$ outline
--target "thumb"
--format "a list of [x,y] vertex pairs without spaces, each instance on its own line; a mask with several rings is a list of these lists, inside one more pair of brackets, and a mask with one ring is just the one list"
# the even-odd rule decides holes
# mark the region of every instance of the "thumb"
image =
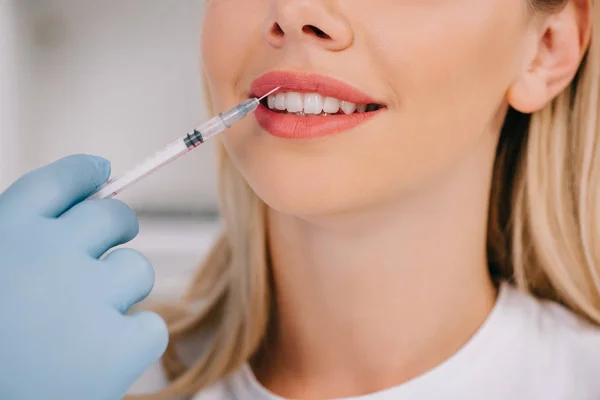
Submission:
[[0,208],[2,212],[15,213],[26,213],[35,214],[47,217],[58,217],[74,205],[85,199],[110,177],[110,162],[100,157],[87,155],[72,155],[59,160],[46,166],[28,173],[11,185],[0,197]]

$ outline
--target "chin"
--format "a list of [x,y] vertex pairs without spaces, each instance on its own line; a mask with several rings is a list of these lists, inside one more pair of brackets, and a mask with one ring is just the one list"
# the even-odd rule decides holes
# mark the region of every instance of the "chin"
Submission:
[[290,178],[282,179],[286,172],[280,169],[281,174],[267,175],[253,175],[254,179],[248,179],[249,184],[256,194],[268,207],[281,214],[306,219],[327,219],[334,216],[346,215],[366,210],[381,203],[378,199],[385,198],[390,186],[383,185],[377,186],[360,184],[360,178],[355,176],[350,179],[342,174],[333,173],[329,175],[323,174],[312,176],[296,176],[296,179]]
[[[258,196],[268,207],[279,213],[292,216],[310,218],[323,217],[340,212],[342,209],[348,207],[351,202],[351,196],[340,196],[340,192],[336,193],[332,193],[326,188],[319,185],[306,185],[295,183],[290,181],[284,182],[270,181],[272,182],[261,184],[251,185]],[[321,193],[316,196],[315,193]]]

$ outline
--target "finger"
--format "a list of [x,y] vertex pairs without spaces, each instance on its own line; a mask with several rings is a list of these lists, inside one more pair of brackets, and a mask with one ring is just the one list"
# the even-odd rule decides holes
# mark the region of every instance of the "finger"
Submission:
[[139,229],[139,221],[134,211],[121,201],[113,199],[87,200],[76,205],[61,216],[59,221],[68,225],[68,231],[72,233],[71,243],[76,247],[81,247],[93,257],[98,258],[111,248],[128,242],[137,236]]
[[167,347],[169,339],[169,335],[168,328],[164,320],[157,314],[152,312],[144,311],[125,317],[126,333],[128,337],[134,338],[135,345],[122,350],[129,353],[125,355],[128,360],[136,360],[137,365],[137,369],[140,373],[144,371],[151,365],[158,361],[165,351]]
[[110,162],[100,157],[85,155],[74,155],[59,160],[46,166],[28,173],[19,179],[0,196],[0,202],[4,211],[20,213],[24,212],[49,217],[57,217],[74,205],[86,198],[108,179],[110,172]]
[[104,282],[105,287],[104,292],[108,297],[108,301],[118,309],[121,313],[125,313],[134,305],[144,300],[151,292],[153,288],[155,279],[154,269],[149,261],[140,253],[131,249],[118,249],[108,254],[103,261],[105,274],[106,278]]

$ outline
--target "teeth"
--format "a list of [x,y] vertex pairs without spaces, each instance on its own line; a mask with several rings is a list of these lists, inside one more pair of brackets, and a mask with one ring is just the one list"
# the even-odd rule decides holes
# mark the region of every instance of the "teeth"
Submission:
[[323,111],[324,100],[322,96],[316,93],[304,94],[304,110],[305,114],[312,114],[317,115],[322,113]]
[[285,111],[286,109],[286,97],[285,93],[277,93],[275,97],[275,108],[276,110]]
[[328,97],[324,98],[323,110],[325,113],[334,114],[339,112],[340,108],[340,101],[334,98]]
[[345,101],[341,101],[340,106],[340,107],[344,113],[348,115],[353,114],[356,110],[357,112],[357,104],[350,102]]
[[276,95],[271,95],[269,96],[268,97],[268,108],[271,109],[271,110],[277,108],[275,107],[276,103]]
[[320,115],[322,116],[339,114],[340,110],[345,114],[349,115],[356,112],[361,113],[372,111],[379,108],[377,105],[358,104],[346,101],[341,101],[335,98],[329,97],[325,97],[317,93],[282,92],[268,96],[267,101],[268,108],[272,110],[283,111],[300,116],[313,115]]
[[303,95],[299,93],[290,92],[286,94],[286,100],[285,102],[288,113],[298,113],[304,111],[304,102]]

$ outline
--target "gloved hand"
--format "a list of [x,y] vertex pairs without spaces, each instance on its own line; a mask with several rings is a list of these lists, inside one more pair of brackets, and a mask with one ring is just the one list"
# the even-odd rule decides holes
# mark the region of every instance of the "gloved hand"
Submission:
[[168,333],[163,320],[155,314],[146,312],[128,316],[123,315],[130,307],[147,296],[153,287],[154,279],[153,269],[143,256],[131,249],[117,249],[103,259],[99,259],[106,251],[135,237],[138,231],[138,221],[132,210],[117,200],[83,200],[108,179],[110,167],[108,161],[90,156],[79,155],[68,157],[24,176],[0,196],[0,400],[120,400],[139,376],[162,355],[167,345]]

